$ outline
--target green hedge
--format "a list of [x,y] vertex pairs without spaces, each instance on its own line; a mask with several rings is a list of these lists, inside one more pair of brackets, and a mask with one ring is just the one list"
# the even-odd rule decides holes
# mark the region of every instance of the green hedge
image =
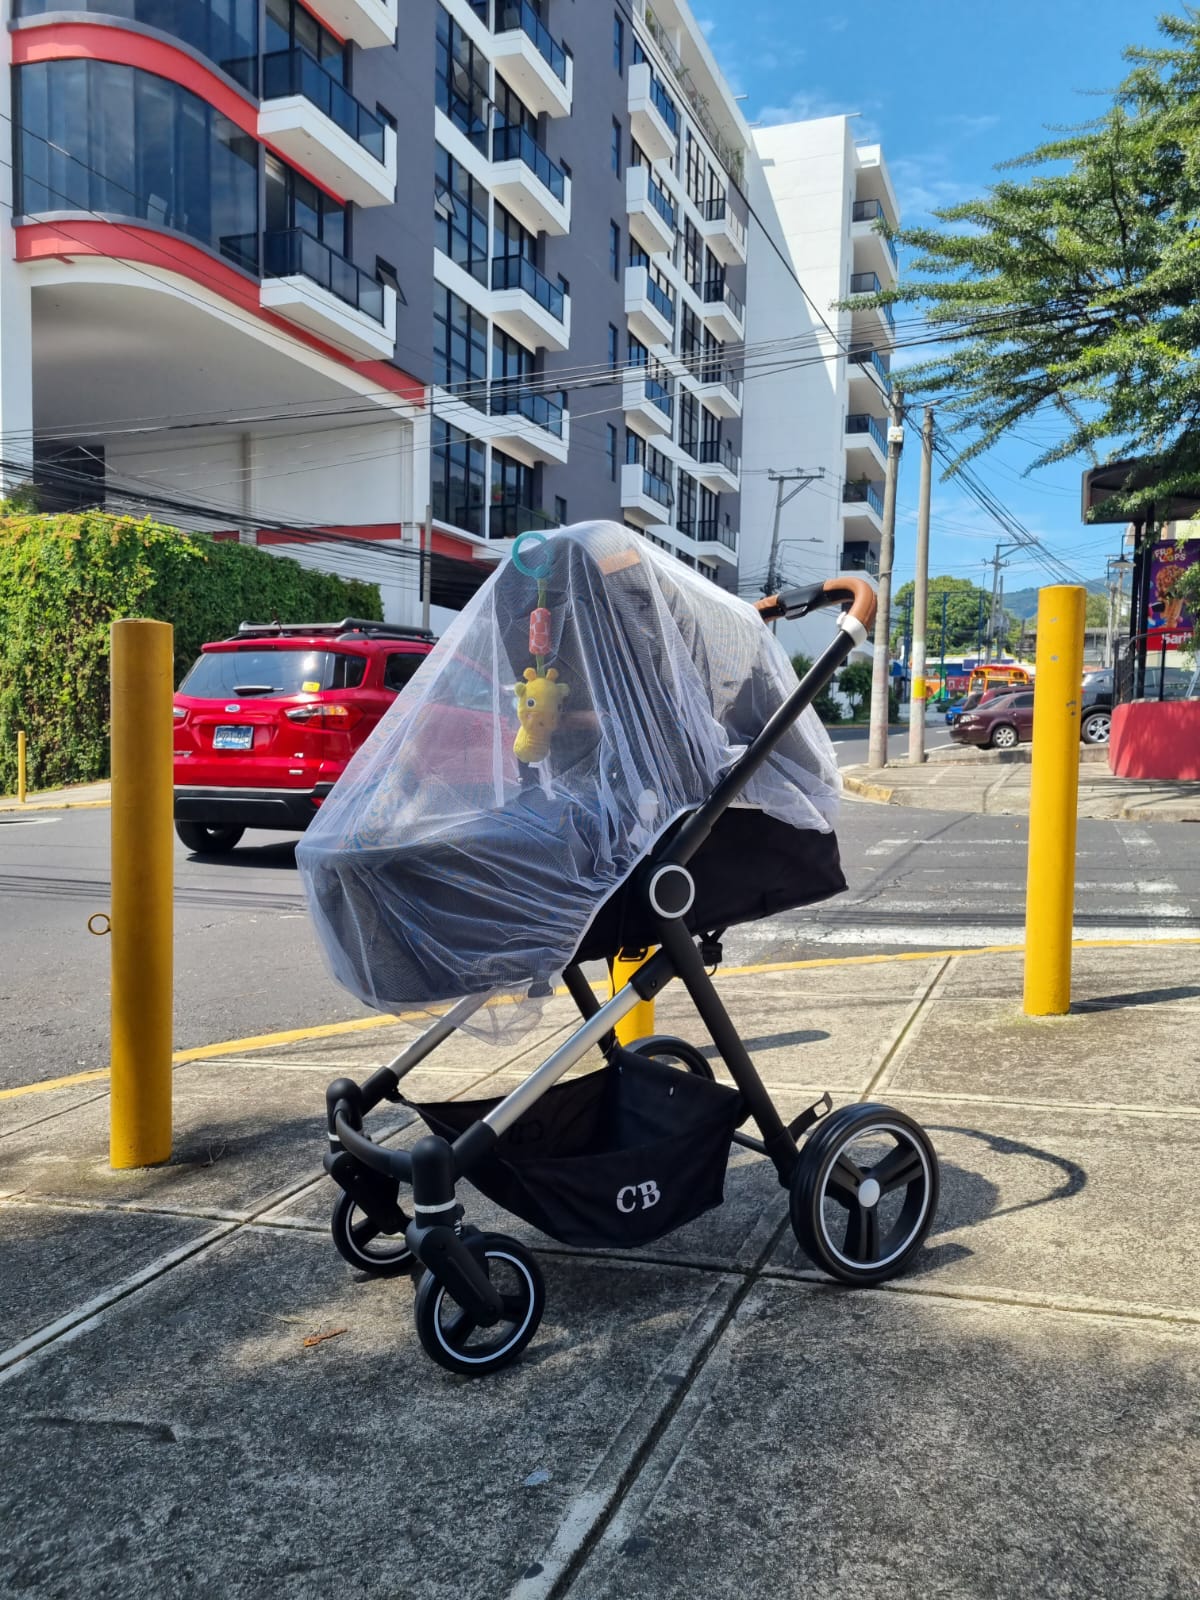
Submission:
[[29,735],[29,785],[42,788],[102,778],[108,774],[109,628],[114,619],[140,616],[173,623],[177,684],[205,643],[231,634],[242,620],[319,621],[349,616],[381,617],[378,587],[313,571],[249,545],[183,534],[168,526],[90,511],[66,516],[0,515],[0,794],[16,789],[16,732],[23,727]]

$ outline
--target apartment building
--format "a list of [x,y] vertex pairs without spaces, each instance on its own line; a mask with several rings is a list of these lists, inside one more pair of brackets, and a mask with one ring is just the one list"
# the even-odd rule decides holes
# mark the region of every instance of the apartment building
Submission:
[[719,583],[735,586],[741,525],[742,347],[746,334],[749,131],[684,0],[433,0],[407,8],[384,0],[3,0],[10,57],[0,110],[12,125],[14,158],[0,193],[0,471],[7,486],[34,477],[62,504],[142,504],[182,524],[263,543],[299,559],[380,582],[389,618],[419,615],[421,550],[431,550],[433,620],[471,594],[516,532],[596,515],[622,519]]
[[[740,555],[743,589],[826,578],[842,570],[877,574],[881,533],[894,322],[891,307],[838,309],[839,302],[894,286],[898,268],[895,248],[882,229],[899,226],[899,209],[880,145],[855,142],[855,118],[836,116],[753,130],[754,157],[748,164],[748,191],[754,218],[750,231],[746,334],[747,420]],[[829,634],[827,618],[780,626],[788,648],[813,653]],[[780,486],[769,474],[802,472],[807,480],[778,513],[778,539],[774,535]],[[797,487],[797,480],[782,485],[785,496]]]

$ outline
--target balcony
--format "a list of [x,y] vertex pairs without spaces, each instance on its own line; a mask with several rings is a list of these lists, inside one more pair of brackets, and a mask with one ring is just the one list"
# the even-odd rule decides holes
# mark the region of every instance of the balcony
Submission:
[[325,22],[342,38],[352,40],[364,49],[394,45],[397,31],[399,0],[320,0],[314,8]]
[[648,345],[671,344],[675,317],[674,301],[653,279],[646,267],[630,267],[625,272],[625,308],[630,330],[636,338]]
[[868,413],[850,413],[846,419],[845,428],[847,453],[853,452],[870,458],[881,468],[886,467],[887,449],[887,435],[885,423]]
[[722,343],[742,340],[744,331],[744,306],[732,288],[723,279],[715,279],[704,283],[702,291],[703,313],[706,324]]
[[898,252],[894,242],[879,230],[886,217],[884,207],[879,200],[853,201],[852,208],[851,236],[855,251],[855,263],[871,267],[877,274],[881,271],[889,286],[895,283],[898,273]]
[[569,233],[571,181],[523,127],[511,126],[495,127],[492,142],[492,193],[530,232],[561,236]]
[[745,226],[732,210],[726,198],[707,200],[701,209],[700,235],[718,261],[727,266],[745,264],[747,257],[746,234]]
[[554,118],[571,115],[573,91],[573,60],[552,36],[527,0],[495,0],[494,35],[491,53],[496,70],[532,111]]
[[569,413],[556,401],[544,394],[498,382],[492,385],[487,406],[494,423],[489,437],[503,449],[531,465],[539,462],[564,464],[569,457]]
[[[889,303],[872,307],[865,306],[852,308],[856,324],[874,319],[886,339],[894,329],[894,308]],[[882,292],[883,286],[877,274],[873,272],[853,273],[850,280],[850,295],[877,295]]]
[[293,229],[265,233],[263,241],[263,279],[260,289],[260,306],[360,357],[390,358],[394,355],[396,331],[396,293],[304,230]]
[[552,283],[530,262],[522,257],[510,256],[493,259],[491,275],[491,315],[501,328],[529,348],[565,351],[570,343],[570,299],[559,286]]
[[738,545],[738,534],[736,530],[727,527],[716,519],[705,519],[696,521],[692,536],[697,543],[707,545],[714,548],[716,553],[725,559],[736,562]]
[[397,158],[395,131],[359,102],[305,50],[296,48],[267,54],[263,59],[263,95],[258,118],[258,137],[342,199],[366,207],[395,203]]
[[641,462],[624,464],[621,474],[621,507],[626,516],[640,526],[647,527],[661,524],[669,520],[669,514],[674,502],[674,495],[670,482],[647,469]]
[[740,482],[740,457],[728,440],[703,440],[698,447],[698,476],[703,484],[717,493],[726,492],[737,492]]
[[632,134],[649,160],[665,159],[673,155],[676,147],[679,120],[677,108],[647,61],[629,66],[628,104]]
[[628,169],[626,177],[626,203],[631,234],[649,255],[668,252],[673,249],[676,235],[676,215],[675,208],[666,192],[647,169],[639,165]]
[[868,541],[845,544],[841,553],[840,570],[844,572],[862,571],[877,578],[879,569],[879,560],[878,549]]
[[696,393],[708,409],[723,419],[739,418],[742,413],[742,382],[731,369],[705,363],[696,370],[696,376],[700,380]]
[[545,511],[506,500],[500,500],[490,503],[488,514],[488,538],[493,539],[514,538],[522,532],[554,528],[560,525]]
[[876,532],[882,532],[883,506],[883,484],[865,479],[845,482],[842,497],[843,505],[842,512],[844,525],[865,525]]
[[890,371],[885,359],[871,346],[852,346],[848,355],[851,394],[856,403],[868,403],[858,399],[858,393],[875,399],[882,393],[890,397],[891,389]]
[[650,435],[669,435],[672,427],[673,398],[670,392],[660,380],[639,370],[625,375],[622,382],[622,403],[627,422],[639,423],[641,432]]

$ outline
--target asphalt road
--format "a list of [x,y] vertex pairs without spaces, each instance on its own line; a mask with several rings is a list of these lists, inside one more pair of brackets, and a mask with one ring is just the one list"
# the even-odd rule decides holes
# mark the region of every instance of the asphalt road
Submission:
[[[839,834],[850,891],[835,902],[729,932],[725,960],[740,963],[1011,942],[1019,938],[1023,920],[1026,824],[1022,819],[901,810],[847,797]],[[102,1067],[107,1063],[108,943],[86,932],[87,916],[108,906],[108,812],[97,809],[0,822],[0,1017],[0,1087]],[[259,833],[224,862],[201,860],[176,847],[176,1044],[182,1048],[366,1014],[326,973],[305,913],[290,838]],[[1076,926],[1079,937],[1200,935],[1200,853],[1187,826],[1084,821],[1080,826]]]

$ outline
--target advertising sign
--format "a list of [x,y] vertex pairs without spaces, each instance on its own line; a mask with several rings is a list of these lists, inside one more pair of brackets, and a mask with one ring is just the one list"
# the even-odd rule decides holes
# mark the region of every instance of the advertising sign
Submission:
[[[1171,598],[1167,592],[1179,577],[1200,561],[1200,540],[1191,540],[1180,546],[1174,541],[1163,541],[1155,544],[1152,551],[1146,627],[1149,635],[1148,649],[1179,649],[1190,646],[1196,619],[1181,600]],[[1152,612],[1148,606],[1161,601],[1164,609]]]

